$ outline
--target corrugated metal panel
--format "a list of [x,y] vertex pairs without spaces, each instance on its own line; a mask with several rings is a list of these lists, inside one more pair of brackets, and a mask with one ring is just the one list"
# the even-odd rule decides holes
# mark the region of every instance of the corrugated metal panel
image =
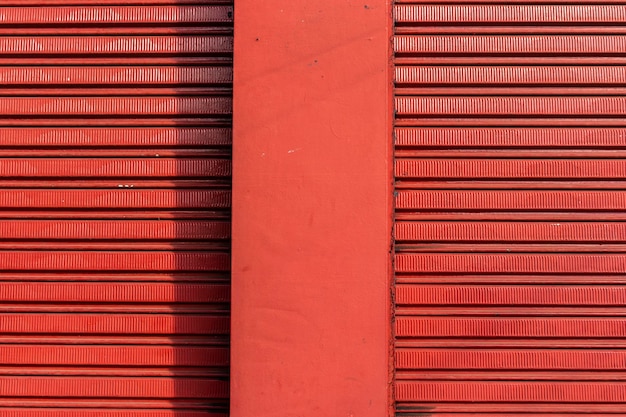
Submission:
[[398,416],[531,415],[561,416],[584,415],[605,416],[623,414],[626,400],[626,294],[623,286],[626,281],[626,146],[624,84],[626,73],[626,6],[620,1],[545,1],[511,2],[484,0],[474,2],[401,0],[395,4],[396,97],[395,160],[396,191],[395,258],[396,403]]
[[229,323],[230,278],[229,273],[232,76],[232,4],[228,1],[185,1],[186,6],[175,0],[99,1],[99,5],[82,0],[7,0],[0,7],[0,293],[0,415],[8,417],[132,417],[194,417],[226,415],[228,409]]

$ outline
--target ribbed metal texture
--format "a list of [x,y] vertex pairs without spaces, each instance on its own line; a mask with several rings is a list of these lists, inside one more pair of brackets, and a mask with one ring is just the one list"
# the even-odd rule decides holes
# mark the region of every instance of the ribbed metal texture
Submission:
[[233,7],[230,1],[122,0],[91,1],[33,0],[6,0],[0,6],[0,270],[0,415],[8,417],[225,417],[228,411],[229,323],[229,272]]
[[523,416],[622,415],[626,409],[626,246],[626,88],[626,4],[622,1],[568,1],[562,0],[506,1],[398,0],[395,6],[396,157],[395,292],[396,377],[395,396],[398,416]]

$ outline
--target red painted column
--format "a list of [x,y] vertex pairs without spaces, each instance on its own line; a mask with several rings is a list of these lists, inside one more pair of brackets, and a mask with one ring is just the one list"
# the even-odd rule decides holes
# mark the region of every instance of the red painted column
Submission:
[[233,183],[232,417],[308,416],[379,417],[389,413],[390,365],[390,324],[391,158],[390,7],[387,0],[325,0],[305,1],[283,0],[237,0],[235,12],[234,176]]

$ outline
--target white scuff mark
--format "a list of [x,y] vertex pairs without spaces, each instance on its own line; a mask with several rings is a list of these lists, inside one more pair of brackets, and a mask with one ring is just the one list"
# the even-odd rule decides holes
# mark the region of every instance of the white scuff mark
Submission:
[[292,149],[287,152],[289,154],[295,153],[296,152],[302,149],[303,148],[295,148],[297,149]]

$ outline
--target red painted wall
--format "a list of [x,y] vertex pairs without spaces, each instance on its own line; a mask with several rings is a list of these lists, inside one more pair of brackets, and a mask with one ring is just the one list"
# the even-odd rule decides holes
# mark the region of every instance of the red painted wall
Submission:
[[390,314],[391,169],[390,6],[386,0],[345,1],[237,0],[235,11],[235,66],[233,216],[232,417],[329,416],[381,417],[388,413],[390,380],[389,367]]

